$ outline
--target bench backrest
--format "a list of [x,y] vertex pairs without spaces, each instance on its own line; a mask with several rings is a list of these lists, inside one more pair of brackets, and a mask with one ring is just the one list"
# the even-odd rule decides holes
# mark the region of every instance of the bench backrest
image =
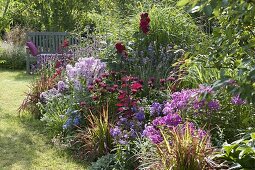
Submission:
[[68,40],[70,46],[78,43],[78,40],[71,36],[69,33],[65,32],[30,32],[28,33],[27,34],[27,39],[28,41],[32,41],[36,46],[38,49],[39,53],[47,54],[48,53],[57,53],[60,49],[65,39]]

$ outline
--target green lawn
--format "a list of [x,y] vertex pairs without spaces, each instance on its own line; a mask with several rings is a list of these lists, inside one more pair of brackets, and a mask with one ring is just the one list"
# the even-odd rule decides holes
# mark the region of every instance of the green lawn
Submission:
[[83,165],[79,163],[74,161],[67,152],[62,150],[58,149],[51,144],[49,139],[47,138],[43,129],[43,126],[41,121],[30,118],[28,116],[24,116],[21,118],[18,117],[17,109],[21,103],[24,97],[24,92],[28,90],[27,84],[32,80],[32,76],[25,75],[23,71],[10,71],[0,70],[0,170],[5,169],[9,170],[20,169],[24,170],[31,169],[68,169],[86,169]]

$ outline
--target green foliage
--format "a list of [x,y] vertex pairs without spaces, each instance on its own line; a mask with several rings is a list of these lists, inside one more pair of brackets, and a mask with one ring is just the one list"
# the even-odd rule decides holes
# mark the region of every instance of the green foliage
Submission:
[[[207,67],[212,67],[216,68],[220,71],[223,69],[228,68],[238,73],[238,76],[242,77],[242,82],[240,82],[240,87],[237,91],[242,94],[246,97],[249,102],[255,102],[254,83],[254,79],[253,72],[255,64],[254,57],[254,51],[255,19],[255,2],[253,1],[240,0],[234,1],[235,0],[215,1],[205,0],[195,1],[187,0],[178,1],[180,6],[187,4],[199,10],[192,11],[196,12],[199,11],[210,17],[213,20],[215,20],[215,26],[213,30],[211,38],[213,41],[212,45],[208,46],[208,53],[206,59],[201,63]],[[193,59],[198,60],[200,56],[198,56]],[[225,76],[231,76],[226,74]]]
[[2,50],[0,50],[0,60],[0,65],[2,68],[15,69],[24,69],[26,66],[26,57],[27,55],[25,50],[24,47],[20,46],[15,46],[11,44],[5,43],[0,42],[0,43]]
[[49,136],[53,137],[62,133],[63,131],[63,126],[67,119],[67,118],[65,115],[66,112],[69,107],[70,103],[69,99],[64,97],[65,96],[56,96],[46,103],[47,104],[37,103],[38,107],[39,106],[42,116],[41,120],[45,122],[46,124],[46,128],[49,133]]
[[107,155],[100,157],[95,163],[94,161],[90,167],[88,167],[88,170],[112,170],[114,169],[114,165],[115,155],[113,154],[107,154]]
[[255,144],[255,133],[250,133],[252,134],[245,135],[243,138],[233,142],[231,144],[225,143],[223,144],[221,152],[213,156],[213,159],[218,160],[225,160],[229,162],[230,166],[230,168],[237,167],[247,169],[254,169],[255,167],[255,148],[254,150]]
[[157,152],[158,151],[157,149],[152,143],[149,139],[145,138],[137,138],[136,141],[134,141],[135,146],[133,151],[135,156],[138,159],[139,163],[139,168],[144,169],[160,169],[160,165],[162,164],[161,159],[158,155]]

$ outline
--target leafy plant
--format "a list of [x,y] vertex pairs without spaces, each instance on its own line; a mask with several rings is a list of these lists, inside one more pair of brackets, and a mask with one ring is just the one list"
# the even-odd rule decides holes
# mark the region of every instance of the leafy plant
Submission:
[[100,157],[96,162],[92,162],[92,164],[89,168],[88,166],[88,170],[103,170],[101,169],[108,170],[113,170],[114,168],[115,155],[113,154],[107,154],[107,155]]
[[26,57],[27,55],[25,50],[23,46],[16,46],[10,43],[2,42],[0,42],[1,49],[0,52],[0,61],[2,61],[0,64],[0,65],[2,68],[15,69],[24,69],[26,66]]
[[18,110],[20,115],[22,111],[27,111],[31,114],[35,116],[33,117],[40,118],[41,116],[41,114],[38,106],[37,105],[38,101],[39,103],[41,99],[41,93],[53,88],[55,85],[57,81],[57,80],[61,74],[61,69],[56,69],[54,74],[52,76],[50,73],[46,73],[42,72],[41,77],[37,78],[30,84],[29,88],[29,92],[26,93],[26,96]]
[[229,144],[227,142],[223,144],[222,149],[222,151],[213,156],[211,158],[217,162],[223,162],[225,159],[228,163],[226,164],[232,169],[236,168],[253,169],[255,168],[255,148],[254,150],[255,144],[255,133],[251,133],[246,135],[242,138]]

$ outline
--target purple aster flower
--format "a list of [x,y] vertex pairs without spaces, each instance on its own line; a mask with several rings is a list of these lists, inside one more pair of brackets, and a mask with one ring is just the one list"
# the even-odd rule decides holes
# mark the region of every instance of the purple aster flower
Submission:
[[141,111],[136,113],[135,112],[135,116],[138,121],[143,121],[145,119],[145,115],[144,112]]
[[115,126],[115,128],[111,128],[110,131],[110,133],[112,137],[116,137],[120,135],[121,133],[121,131],[118,126]]
[[170,126],[174,126],[174,127],[181,123],[182,122],[182,118],[177,114],[169,114],[163,117],[163,118],[165,122],[165,125]]
[[201,100],[201,101],[196,100],[193,104],[193,108],[196,109],[201,109],[205,104],[205,100]]
[[121,139],[119,140],[119,144],[124,145],[128,144],[129,143],[125,140]]
[[63,81],[59,81],[58,84],[58,91],[64,91],[66,87],[65,83]]
[[144,136],[149,138],[154,144],[157,144],[163,141],[163,139],[159,131],[154,128],[153,126],[148,126],[144,129],[143,134]]
[[219,101],[215,100],[211,100],[213,101],[208,102],[208,107],[212,110],[219,110],[220,108],[220,106]]
[[199,128],[197,131],[198,135],[199,138],[202,139],[207,135],[206,131]]
[[162,104],[155,102],[151,105],[150,110],[150,114],[151,116],[156,115],[156,116],[160,115],[160,114],[162,110]]
[[237,96],[233,96],[231,99],[231,103],[235,105],[242,105],[246,103],[243,99],[240,98],[240,95],[235,95]]
[[165,124],[165,121],[163,117],[159,117],[155,118],[152,122],[153,125],[157,127],[157,126],[161,126]]

